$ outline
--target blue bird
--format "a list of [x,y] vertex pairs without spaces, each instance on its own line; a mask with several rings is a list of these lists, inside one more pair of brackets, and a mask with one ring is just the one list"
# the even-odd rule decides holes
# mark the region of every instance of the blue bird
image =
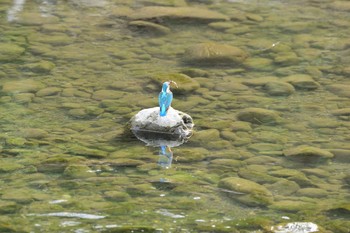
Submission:
[[177,88],[177,84],[173,81],[168,81],[163,83],[162,89],[160,93],[158,98],[159,102],[160,110],[160,116],[162,117],[166,116],[168,110],[171,105],[172,100],[173,98],[173,94],[170,90],[170,84],[172,84],[173,83]]

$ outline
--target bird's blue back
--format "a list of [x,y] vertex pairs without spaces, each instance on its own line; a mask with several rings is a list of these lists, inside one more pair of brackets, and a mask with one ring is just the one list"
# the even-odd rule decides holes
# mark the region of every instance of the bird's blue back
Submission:
[[158,99],[159,99],[160,112],[160,116],[166,116],[167,111],[171,104],[173,97],[173,96],[172,92],[167,92],[163,90],[162,90],[159,95]]

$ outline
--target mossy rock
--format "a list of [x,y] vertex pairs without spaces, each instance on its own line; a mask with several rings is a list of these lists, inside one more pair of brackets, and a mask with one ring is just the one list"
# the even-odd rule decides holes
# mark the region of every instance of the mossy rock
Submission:
[[113,228],[109,229],[105,229],[100,232],[105,233],[124,233],[128,232],[137,233],[153,233],[158,231],[160,229],[149,226],[123,226],[121,227]]
[[200,84],[194,79],[184,74],[180,73],[164,73],[162,74],[158,74],[151,77],[151,79],[159,85],[159,91],[161,90],[162,84],[166,81],[172,80],[173,81],[177,83],[178,87],[179,88],[172,86],[172,92],[177,93],[183,94],[190,93],[194,91],[200,87]]
[[251,123],[243,121],[236,121],[232,123],[232,129],[234,132],[241,131],[248,132],[252,130]]
[[27,142],[27,140],[23,138],[19,137],[10,137],[12,138],[7,138],[6,141],[6,145],[9,146],[14,146],[19,147],[24,146]]
[[265,206],[271,204],[273,200],[272,194],[268,189],[261,185],[252,181],[241,178],[235,177],[230,177],[220,180],[219,185],[218,183],[219,188],[227,189],[229,195],[231,191],[238,194],[231,194],[235,199],[247,205],[252,206]]
[[287,82],[293,85],[296,89],[307,90],[314,90],[319,88],[320,86],[320,84],[315,81],[314,80],[311,76],[304,74],[295,74],[293,75],[288,76],[284,78],[283,77],[283,81]]
[[112,90],[98,90],[94,92],[92,96],[92,99],[98,100],[115,99],[120,99],[125,93],[120,91]]
[[5,43],[0,43],[0,52],[1,50],[0,57],[0,62],[7,62],[15,60],[19,58],[25,51],[25,49],[15,44]]
[[108,191],[104,193],[105,197],[110,200],[113,201],[121,202],[122,201],[127,201],[130,197],[126,192],[116,191]]
[[342,97],[350,97],[350,85],[344,84],[334,84],[327,86],[327,89],[334,94]]
[[138,31],[144,32],[151,33],[158,35],[165,35],[171,32],[171,31],[169,28],[162,25],[146,21],[138,20],[133,21],[129,22],[128,26],[131,27],[138,29]]
[[248,108],[241,110],[237,115],[237,119],[248,122],[256,124],[276,124],[280,121],[280,117],[278,113],[272,110],[263,109],[259,108]]
[[334,215],[343,217],[344,218],[349,218],[350,216],[350,202],[345,202],[337,204],[336,204],[330,207],[327,211],[330,214],[334,216]]
[[[256,217],[249,217],[236,220],[233,221],[234,225],[239,227],[239,229],[246,229],[253,230],[254,233],[255,232],[259,232],[261,231],[256,231],[254,230],[260,229],[269,231],[272,223],[273,223],[273,221],[266,217],[258,216]],[[248,232],[252,232],[252,231],[250,231]]]
[[24,167],[23,165],[19,164],[14,161],[12,161],[1,159],[0,162],[1,166],[0,164],[0,173],[4,173],[11,172],[15,171]]
[[265,58],[248,58],[244,63],[244,65],[250,69],[254,70],[265,71],[271,70],[273,67],[273,62],[271,59]]
[[57,66],[55,64],[49,61],[44,61],[44,60],[37,63],[33,63],[24,65],[23,68],[31,71],[37,73],[50,73],[52,69],[53,69]]
[[220,132],[216,129],[209,129],[205,130],[199,131],[195,133],[191,140],[192,142],[196,142],[204,145],[212,141],[220,141]]
[[143,165],[144,163],[143,161],[135,159],[123,158],[120,158],[116,159],[112,159],[114,160],[110,161],[110,165],[113,167],[137,167]]
[[279,178],[278,181],[272,184],[265,186],[275,195],[290,195],[296,192],[300,189],[300,187],[296,182],[285,179],[283,179]]
[[209,153],[209,151],[204,148],[181,148],[177,150],[176,150],[175,154],[176,152],[177,161],[181,163],[184,162],[188,162],[201,161],[206,158],[206,157]]
[[9,214],[14,213],[21,208],[21,205],[20,205],[13,201],[4,201],[0,200],[0,213],[3,214]]
[[295,88],[290,84],[286,82],[274,81],[270,82],[269,82],[263,87],[264,89],[269,95],[274,96],[288,96],[294,93],[295,92]]
[[81,145],[76,144],[77,145],[73,145],[68,148],[68,151],[73,154],[85,156],[90,157],[103,158],[107,156],[108,154],[109,153],[101,150],[96,149],[92,149]]
[[296,194],[298,196],[302,196],[314,198],[323,198],[328,196],[329,195],[328,191],[324,190],[325,189],[315,188],[304,188],[299,190],[298,190]]
[[88,166],[84,165],[68,165],[64,171],[64,176],[66,176],[70,178],[86,178],[95,176],[95,173],[91,171],[91,170]]
[[211,161],[210,161],[209,165],[209,169],[219,169],[225,171],[229,170],[230,171],[236,171],[245,164],[245,163],[239,160],[231,159],[215,159]]
[[139,9],[128,15],[129,19],[136,20],[167,19],[186,19],[188,22],[188,19],[207,22],[213,21],[228,20],[229,17],[220,13],[206,9],[202,8],[194,7],[178,7],[148,6]]
[[239,176],[246,179],[259,183],[273,183],[278,181],[280,179],[267,174],[266,175],[266,171],[260,171],[255,169],[256,166],[260,166],[258,165],[250,165],[245,168],[241,168],[238,173]]
[[56,95],[61,92],[61,88],[55,87],[46,87],[48,88],[44,88],[40,90],[36,93],[36,96],[41,97],[51,96]]
[[32,102],[35,96],[33,93],[17,93],[19,94],[15,94],[13,97],[14,102],[21,104],[27,104]]
[[73,158],[67,155],[63,154],[59,154],[45,160],[39,163],[37,166],[38,171],[44,173],[62,173],[66,167],[67,167],[70,162],[80,162],[83,160],[80,158],[77,159],[77,157]]
[[21,134],[25,137],[23,138],[32,139],[39,139],[46,138],[48,136],[48,132],[42,129],[36,128],[25,128],[21,130]]
[[305,210],[315,209],[316,205],[314,203],[302,201],[292,200],[284,200],[280,201],[277,201],[268,207],[275,210],[291,212],[296,212],[300,211]]
[[312,185],[312,182],[307,178],[303,172],[297,170],[291,169],[284,168],[276,170],[273,171],[269,171],[268,174],[277,177],[286,178],[289,180],[295,181],[297,183],[302,186],[305,186]]
[[191,46],[187,48],[183,56],[183,60],[188,63],[192,63],[194,64],[215,66],[216,65],[236,65],[240,64],[248,57],[248,53],[241,49],[236,47],[224,44],[220,44],[212,42],[208,42],[206,43],[202,43]]
[[154,187],[150,184],[138,184],[136,185],[132,185],[128,186],[126,190],[129,195],[134,196],[141,196],[145,195],[151,191],[155,190],[154,189]]
[[32,93],[36,92],[41,89],[45,87],[46,86],[42,83],[41,82],[30,79],[26,79],[24,80],[8,81],[3,84],[2,92],[7,93],[5,94],[24,93]]
[[330,159],[334,157],[334,154],[326,150],[310,146],[305,145],[301,145],[296,147],[287,149],[283,151],[283,154],[287,157],[294,160],[302,162],[311,163],[317,161],[325,160]]

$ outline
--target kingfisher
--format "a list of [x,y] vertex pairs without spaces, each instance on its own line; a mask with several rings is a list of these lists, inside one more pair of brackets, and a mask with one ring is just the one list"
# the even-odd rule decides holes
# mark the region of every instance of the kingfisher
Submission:
[[178,87],[175,81],[167,81],[163,83],[161,92],[160,93],[158,97],[160,109],[160,116],[162,117],[166,116],[168,110],[171,105],[172,100],[173,98],[173,94],[170,90],[170,84],[174,84],[177,88]]

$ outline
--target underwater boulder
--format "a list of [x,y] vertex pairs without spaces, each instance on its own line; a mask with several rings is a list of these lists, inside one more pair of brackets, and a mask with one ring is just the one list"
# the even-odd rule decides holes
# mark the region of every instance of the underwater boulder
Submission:
[[237,115],[237,119],[241,121],[244,121],[256,124],[265,124],[267,125],[272,124],[276,124],[281,121],[279,114],[275,111],[266,109],[258,108],[248,108],[241,110]]
[[147,6],[139,9],[127,16],[132,20],[136,20],[167,19],[181,19],[202,21],[206,22],[217,21],[224,21],[229,20],[229,17],[218,12],[202,8],[188,7],[176,7],[154,6]]
[[218,187],[224,192],[228,194],[238,201],[249,206],[267,206],[273,202],[273,197],[270,191],[264,186],[252,181],[245,179],[237,177],[228,177],[220,180]]
[[184,54],[183,59],[186,63],[190,63],[208,65],[236,65],[240,64],[248,57],[248,53],[241,49],[237,47],[232,46],[225,44],[220,44],[212,42],[202,43],[193,45],[186,49]]
[[287,157],[296,161],[299,161],[305,163],[310,163],[315,162],[321,160],[325,160],[330,159],[334,157],[334,154],[330,152],[327,150],[314,147],[305,145],[301,145],[299,146],[290,148],[283,151],[283,154]]

